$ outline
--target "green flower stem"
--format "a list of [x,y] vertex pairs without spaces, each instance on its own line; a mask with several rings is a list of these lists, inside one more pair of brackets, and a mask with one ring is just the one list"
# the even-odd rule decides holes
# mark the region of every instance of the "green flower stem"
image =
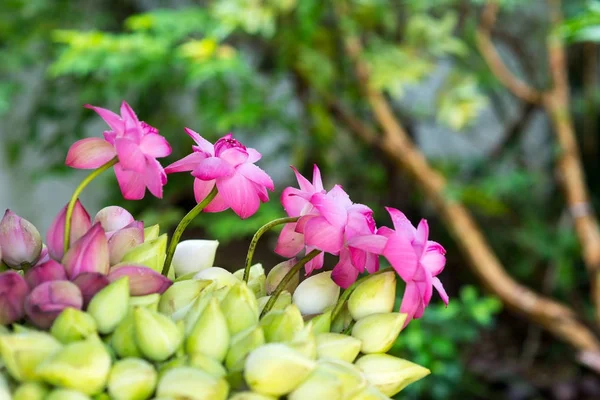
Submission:
[[321,250],[314,249],[297,262],[292,268],[284,277],[280,282],[270,297],[263,310],[261,317],[267,314],[271,309],[274,305],[278,297],[283,290],[287,285],[294,275],[298,273],[301,268],[307,263],[321,253]]
[[363,282],[371,276],[386,272],[391,270],[391,267],[386,267],[372,274],[367,275],[359,279],[344,291],[340,297],[332,312],[331,318],[332,323],[337,317],[341,311],[344,305],[354,290]]
[[168,274],[175,250],[183,233],[187,227],[198,214],[202,212],[205,207],[214,199],[218,192],[216,184],[206,198],[199,203],[185,215],[178,225],[172,237],[168,248],[164,265],[163,264],[162,275],[167,276]]
[[290,223],[298,221],[299,217],[286,217],[282,218],[276,219],[262,226],[254,235],[250,244],[247,255],[245,265],[243,280],[247,283],[249,279],[250,271],[252,260],[258,241],[264,233],[277,226],[283,224]]
[[118,161],[117,157],[113,158],[95,170],[84,179],[75,190],[71,198],[67,208],[65,219],[64,242],[64,253],[66,253],[70,246],[70,236],[72,221],[71,222],[72,216],[76,202],[84,188],[93,180],[103,172],[115,165]]

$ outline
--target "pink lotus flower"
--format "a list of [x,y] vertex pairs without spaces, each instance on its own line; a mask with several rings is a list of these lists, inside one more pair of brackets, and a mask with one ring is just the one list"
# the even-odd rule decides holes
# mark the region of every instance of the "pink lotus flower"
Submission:
[[158,134],[158,130],[139,120],[129,105],[124,101],[121,106],[121,116],[103,108],[85,105],[98,113],[112,130],[104,132],[104,139],[98,138],[88,138],[80,140],[73,144],[69,150],[65,164],[73,168],[84,169],[96,169],[117,156],[119,162],[113,166],[120,188],[125,199],[132,200],[142,199],[145,195],[146,187],[155,197],[162,198],[163,188],[167,181],[165,172],[160,164],[156,159],[168,156],[171,152],[170,146],[164,137]]
[[[61,210],[52,223],[47,233],[46,239],[49,255],[56,260],[61,260],[64,255],[64,246],[65,224],[67,204]],[[73,243],[83,236],[91,227],[91,221],[88,213],[79,200],[77,200],[74,209],[71,221],[70,243]]]
[[383,250],[383,254],[400,276],[407,284],[399,312],[408,314],[404,325],[414,318],[420,318],[431,299],[434,286],[447,306],[449,300],[441,282],[437,277],[442,271],[445,265],[445,250],[440,244],[428,240],[428,225],[425,219],[421,221],[416,229],[401,211],[393,208],[386,208],[392,218],[394,230],[385,227],[378,229],[378,234],[387,237],[387,242]]
[[143,222],[134,220],[134,218],[128,211],[121,207],[115,206],[110,206],[104,208],[97,213],[94,219],[94,223],[100,223],[103,229],[106,233],[110,257],[110,265],[114,265],[120,262],[128,251],[144,242],[144,227]]
[[7,325],[19,320],[24,317],[24,302],[29,290],[24,278],[18,273],[14,271],[7,271],[0,274],[0,325]]
[[192,146],[193,153],[170,165],[165,169],[167,173],[172,173],[186,171],[192,171],[192,175],[196,178],[194,182],[194,190],[196,201],[201,203],[216,185],[219,193],[203,211],[209,212],[219,212],[230,208],[243,219],[250,217],[258,210],[261,201],[265,202],[269,200],[267,189],[273,191],[274,187],[272,180],[265,172],[253,164],[261,158],[261,154],[254,149],[246,147],[229,134],[221,138],[213,145],[191,129],[185,128],[186,132],[196,142],[197,146]]
[[105,233],[100,223],[95,223],[87,233],[74,243],[65,255],[62,262],[70,280],[75,278],[80,274],[86,272],[95,272],[107,274],[109,270],[109,257],[108,244]]
[[7,209],[0,223],[0,247],[2,247],[2,261],[10,267],[20,269],[34,264],[39,258],[42,248],[42,241],[39,233],[35,226],[28,221],[20,217],[11,211]]
[[25,301],[25,312],[29,319],[38,327],[44,329],[48,329],[56,318],[65,308],[69,307],[81,309],[83,304],[82,295],[78,287],[74,284],[68,281],[63,280],[61,281],[53,281],[45,282],[38,286],[30,292]]
[[67,276],[64,268],[61,264],[54,260],[50,260],[45,263],[34,266],[26,272],[24,276],[27,283],[31,289],[32,289],[44,282],[58,280],[67,280]]

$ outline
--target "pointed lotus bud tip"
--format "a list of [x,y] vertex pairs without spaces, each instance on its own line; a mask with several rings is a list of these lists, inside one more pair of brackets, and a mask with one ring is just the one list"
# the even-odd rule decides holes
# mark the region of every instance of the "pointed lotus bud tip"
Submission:
[[113,233],[108,240],[109,257],[110,265],[114,265],[120,263],[125,255],[132,249],[144,243],[143,225],[134,221],[133,223]]
[[188,311],[192,306],[194,302],[202,292],[211,282],[204,280],[197,280],[191,279],[173,283],[162,295],[158,305],[158,309],[161,313],[171,317],[175,321],[183,319]]
[[160,228],[158,224],[156,224],[149,227],[144,228],[144,241],[150,241],[155,239],[159,237],[160,232]]
[[228,323],[229,332],[233,335],[257,324],[259,319],[258,303],[254,293],[244,282],[240,282],[230,288],[229,292],[220,305]]
[[[270,311],[282,310],[286,307],[292,303],[292,296],[290,292],[285,290],[280,293],[272,307]],[[264,309],[271,296],[264,296],[259,298],[258,297],[258,301],[259,313],[261,313]]]
[[127,264],[129,265],[119,265],[112,268],[109,273],[108,276],[109,281],[113,282],[124,277],[129,277],[129,288],[131,296],[142,296],[154,293],[162,294],[172,285],[172,281],[158,272],[145,266],[141,265]]
[[199,272],[213,266],[217,248],[218,248],[219,242],[215,240],[187,240],[179,243],[176,248],[171,265],[171,267],[175,272],[175,276],[178,277],[193,272]]
[[[52,223],[46,235],[46,241],[50,257],[56,260],[61,260],[64,255],[64,246],[65,224],[67,204],[61,210]],[[71,220],[70,243],[73,244],[83,236],[91,227],[91,220],[89,215],[79,200],[77,200],[74,207]]]
[[98,212],[94,218],[94,224],[100,223],[103,229],[106,233],[117,231],[121,229],[134,222],[134,217],[125,209],[121,207],[117,206],[109,206],[102,209]]
[[275,400],[278,398],[271,396],[265,395],[258,393],[250,391],[245,391],[241,392],[238,392],[229,398],[229,400]]
[[129,300],[129,308],[138,307],[144,307],[150,310],[154,311],[158,311],[159,307],[159,303],[162,296],[158,293],[148,294],[150,295],[138,296],[131,296]]
[[51,327],[50,332],[54,337],[64,344],[66,344],[86,339],[88,337],[97,333],[97,329],[96,322],[91,315],[75,308],[65,308],[55,320]]
[[351,294],[348,301],[348,308],[354,320],[358,320],[368,315],[379,313],[388,313],[393,311],[396,292],[396,275],[394,271],[390,271],[379,274],[372,275],[363,282],[359,284]]
[[225,365],[229,371],[243,371],[245,361],[248,354],[255,349],[265,344],[265,338],[263,330],[260,326],[254,326],[236,334],[231,339],[231,344],[226,356]]
[[385,395],[391,397],[398,393],[408,385],[427,376],[430,372],[428,369],[403,359],[397,358],[387,354],[370,354],[364,356],[357,360],[355,364],[364,374],[369,383],[374,386]]
[[67,276],[64,268],[61,264],[54,260],[50,260],[46,262],[35,266],[26,271],[24,276],[30,288],[32,289],[44,282],[59,280],[67,280]]
[[154,391],[157,381],[157,373],[152,364],[142,359],[132,358],[128,358],[117,361],[112,367],[108,379],[108,392],[113,399],[148,399]]
[[93,395],[102,391],[106,384],[111,364],[111,358],[104,345],[97,336],[91,336],[88,339],[68,344],[43,362],[36,370],[40,377],[47,383],[69,389],[76,390],[88,395]]
[[277,343],[270,343],[256,349],[249,354],[246,360],[244,374],[245,380],[252,390],[262,394],[276,396],[282,396],[291,392],[303,382],[315,368],[315,362],[307,357],[283,344]]
[[142,354],[138,347],[135,332],[135,326],[133,312],[129,312],[123,321],[121,321],[111,336],[110,343],[116,354],[121,358],[132,357],[142,357]]
[[146,266],[161,274],[164,261],[166,256],[167,242],[168,238],[166,233],[152,240],[148,240],[128,251],[123,257],[121,261],[122,264],[137,264]]
[[175,398],[205,399],[218,400],[226,400],[229,392],[229,387],[224,378],[218,379],[196,368],[186,367],[176,367],[166,372],[162,377],[159,382],[156,393],[156,397]]
[[53,353],[61,348],[61,344],[53,337],[49,333],[34,331],[29,332],[15,333],[8,335],[0,335],[0,353],[6,369],[13,378],[19,381],[28,381],[37,379],[38,376],[36,370],[37,366]]
[[42,248],[42,242],[40,234],[33,224],[7,209],[0,223],[0,248],[2,248],[2,261],[8,266],[12,268],[19,269],[27,268],[33,265],[39,259]]
[[300,310],[303,315],[318,314],[322,313],[326,308],[335,305],[338,300],[340,292],[340,288],[331,278],[331,271],[327,271],[309,277],[299,284],[293,295],[293,300]]
[[27,297],[24,305],[26,314],[33,324],[42,329],[48,329],[63,310],[69,307],[81,309],[83,305],[83,298],[81,292],[77,286],[71,282],[67,281],[49,281],[41,284],[32,290]]
[[80,274],[88,272],[96,273],[107,274],[109,270],[109,259],[108,244],[105,233],[100,224],[94,224],[89,231],[73,244],[62,259],[62,263],[67,273],[69,279],[74,279]]
[[188,363],[190,367],[198,368],[202,370],[208,374],[216,378],[221,378],[225,377],[228,373],[224,366],[220,362],[201,353],[193,353],[188,356]]
[[329,307],[321,314],[319,314],[310,319],[312,323],[312,328],[315,335],[322,333],[330,332],[331,324],[331,316],[333,308]]
[[83,297],[83,302],[84,308],[88,309],[87,308],[92,298],[101,290],[106,287],[110,283],[107,276],[101,273],[97,273],[87,272],[79,275],[71,281],[80,289]]
[[407,316],[406,314],[394,313],[383,313],[379,314],[372,314],[358,320],[352,330],[352,336],[362,342],[361,352],[365,354],[378,353],[384,353],[391,349],[399,334],[402,329]]
[[95,319],[99,332],[103,334],[112,333],[117,326],[125,317],[128,311],[129,293],[129,277],[125,276],[113,282],[101,290],[93,297],[88,306],[87,312]]
[[288,346],[289,346],[309,358],[313,360],[317,358],[317,344],[315,336],[312,329],[312,322],[308,322],[303,329],[295,333],[291,341],[287,342]]
[[197,353],[201,353],[221,362],[225,359],[230,342],[230,334],[227,325],[227,320],[216,298],[212,298],[199,317],[186,340],[185,347],[188,354]]
[[183,333],[173,320],[168,317],[159,313],[142,307],[138,307],[133,310],[135,335],[139,349],[146,358],[153,361],[163,361],[172,356],[182,343],[183,337]]
[[[258,263],[251,266],[249,275],[249,279],[247,283],[248,286],[252,291],[257,299],[258,298],[266,295],[266,276],[262,264]],[[234,276],[243,282],[244,269],[240,269],[234,272]]]
[[193,279],[202,280],[210,280],[216,282],[218,287],[230,287],[240,282],[240,279],[236,278],[232,273],[228,271],[223,268],[217,267],[213,267],[202,270],[195,275]]
[[7,271],[0,273],[0,325],[8,325],[23,318],[25,314],[24,303],[29,291],[29,288],[24,278],[18,273],[14,271]]
[[[12,397],[12,400],[45,400],[49,391],[48,387],[42,383],[38,382],[27,382],[20,385],[15,391]],[[11,397],[2,397],[0,394],[0,399],[8,399]]]
[[351,336],[331,332],[329,333],[322,333],[316,336],[318,359],[336,359],[351,363],[353,362],[358,355],[361,349],[361,341]]
[[284,342],[291,341],[296,333],[304,328],[304,321],[300,312],[296,305],[292,304],[281,311],[271,311],[268,313],[261,319],[260,324],[264,331],[266,340],[268,342]]
[[[269,296],[274,291],[281,281],[298,261],[294,258],[289,260],[282,262],[274,266],[269,272],[266,278],[266,291]],[[296,273],[289,282],[284,289],[293,294],[299,283],[299,273]]]

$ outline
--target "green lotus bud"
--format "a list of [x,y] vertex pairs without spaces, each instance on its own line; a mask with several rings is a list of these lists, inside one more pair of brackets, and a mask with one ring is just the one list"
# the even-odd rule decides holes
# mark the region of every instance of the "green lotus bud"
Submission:
[[295,304],[291,304],[282,311],[271,311],[261,319],[260,324],[265,332],[265,338],[267,342],[284,342],[291,341],[296,333],[304,327],[304,321],[300,312]]
[[225,298],[231,287],[223,287],[217,288],[219,284],[212,282],[201,292],[185,315],[184,320],[186,337],[190,333],[202,313],[213,297],[215,298],[220,302]]
[[176,321],[183,319],[188,311],[192,306],[199,294],[212,282],[204,280],[187,280],[173,283],[162,295],[157,309],[162,313],[169,316]]
[[313,275],[301,282],[294,292],[293,297],[293,301],[298,307],[303,315],[319,314],[329,307],[335,305],[338,300],[340,292],[340,288],[331,278],[331,271],[328,271]]
[[93,297],[88,306],[87,312],[96,320],[98,331],[103,334],[111,333],[125,317],[128,311],[129,293],[129,277],[125,276],[113,282],[101,290]]
[[158,380],[160,380],[165,373],[170,370],[179,367],[184,367],[188,366],[189,357],[187,355],[183,355],[172,358],[165,362],[159,364],[158,369]]
[[254,326],[236,334],[231,339],[231,344],[225,360],[225,365],[229,371],[239,371],[243,369],[246,358],[249,353],[255,349],[263,345],[265,342],[264,332],[260,326]]
[[71,343],[67,345],[40,364],[36,370],[40,378],[50,384],[68,389],[76,390],[89,395],[93,395],[102,391],[106,383],[110,369],[111,359],[102,342],[98,337],[93,336],[85,340]]
[[[298,261],[294,258],[289,260],[282,262],[274,266],[269,272],[266,278],[266,292],[268,295],[272,294],[279,284],[287,274]],[[290,280],[284,289],[291,293],[293,293],[298,286],[299,282],[299,273],[296,273]]]
[[92,400],[89,396],[79,391],[66,389],[54,389],[44,400]]
[[391,356],[387,354],[370,354],[364,356],[357,360],[355,364],[363,373],[370,384],[374,386],[385,395],[391,397],[399,392],[411,383],[421,379],[429,374],[430,370],[409,361]]
[[94,396],[93,395],[93,400],[112,400],[110,396],[106,393],[101,393]]
[[181,344],[183,339],[183,335],[179,327],[168,317],[157,312],[148,310],[142,307],[138,307],[133,310],[134,327],[138,348],[146,358],[155,361],[162,361],[174,354]]
[[115,363],[110,372],[108,382],[108,391],[112,399],[117,400],[145,400],[149,398],[154,391],[157,381],[157,373],[153,366],[145,360],[133,358],[126,358]]
[[368,385],[367,387],[352,397],[350,400],[389,400],[389,397],[385,395],[380,391],[372,385]]
[[394,313],[384,313],[382,314],[375,314],[369,315],[357,321],[352,330],[352,336],[358,339],[362,342],[361,352],[366,354],[377,353],[385,353],[392,347],[402,329],[406,318],[406,314]]
[[354,320],[358,320],[369,315],[379,313],[389,313],[393,311],[396,296],[396,273],[392,271],[369,276],[366,280],[359,284],[351,294],[348,301],[348,308],[351,315]]
[[230,287],[240,282],[240,279],[236,278],[232,273],[222,268],[218,267],[212,267],[201,271],[194,275],[194,279],[201,280],[210,280],[215,282],[218,288],[225,286]]
[[227,353],[230,341],[230,334],[227,325],[227,321],[222,311],[216,298],[212,298],[198,319],[186,340],[185,347],[188,354],[199,352],[219,361],[223,361]]
[[364,389],[368,384],[367,380],[358,368],[352,364],[341,360],[331,359],[323,359],[318,361],[316,372],[321,373],[326,373],[335,376],[336,379],[341,382],[342,392],[341,398],[344,399],[350,398]]
[[360,351],[361,347],[361,341],[350,336],[337,333],[322,333],[316,336],[318,358],[336,359],[352,363],[355,359]]
[[[290,292],[284,290],[280,293],[270,311],[277,310],[282,310],[286,307],[292,303],[292,296]],[[259,313],[261,313],[269,300],[272,296],[263,296],[258,299],[258,303]]]
[[159,293],[152,293],[152,294],[141,296],[131,296],[129,299],[129,308],[140,307],[144,307],[152,311],[157,311],[159,303],[161,296]]
[[232,335],[251,327],[257,324],[259,319],[259,314],[257,301],[255,295],[245,283],[241,282],[231,287],[227,295],[221,303],[221,307],[226,319],[229,330]]
[[330,332],[331,324],[331,318],[332,308],[330,307],[323,313],[317,315],[310,319],[312,323],[312,328],[315,335],[322,333]]
[[227,375],[227,371],[220,362],[209,357],[201,353],[193,353],[188,358],[188,362],[189,366],[201,369],[202,370],[212,376],[216,378],[222,378]]
[[158,224],[156,224],[149,227],[144,228],[144,241],[146,242],[154,240],[158,238],[160,232],[160,228]]
[[291,341],[287,343],[290,347],[304,355],[309,358],[314,360],[317,356],[317,345],[316,341],[315,336],[312,329],[312,323],[309,321],[301,330],[295,333]]
[[288,400],[311,400],[316,399],[339,400],[345,400],[342,396],[343,392],[342,383],[335,375],[322,370],[317,367],[302,384],[297,387],[293,392],[288,395]]
[[122,259],[120,264],[133,264],[146,266],[160,273],[161,272],[166,255],[167,242],[168,238],[166,233],[152,240],[145,239],[145,242],[128,251]]
[[85,339],[89,336],[97,333],[97,327],[95,319],[89,314],[74,308],[65,308],[55,320],[50,330],[51,334],[60,341],[65,344]]
[[229,400],[277,400],[277,398],[275,397],[249,391],[242,391],[244,392],[239,392],[230,397],[229,396]]
[[62,346],[59,341],[49,334],[44,332],[29,331],[26,332],[0,336],[0,352],[5,367],[13,378],[19,381],[26,381],[37,380],[38,376],[36,370],[37,366],[56,351],[60,350]]
[[346,303],[343,307],[339,313],[337,317],[331,322],[331,326],[330,328],[331,332],[335,332],[339,333],[345,331],[350,325],[353,321],[352,316],[351,316]]
[[217,248],[218,248],[219,242],[215,240],[187,240],[178,243],[170,267],[174,270],[177,277],[193,272],[198,272],[213,266]]
[[117,327],[113,333],[111,339],[111,345],[117,355],[122,358],[129,357],[141,357],[142,354],[136,342],[135,325],[133,314],[133,309],[127,315],[121,323]]
[[156,393],[157,397],[170,397],[176,399],[203,400],[207,399],[214,400],[223,400],[227,399],[229,388],[227,382],[223,379],[218,379],[198,369],[189,367],[177,367],[166,372],[160,379]]
[[[14,393],[12,399],[15,400],[44,400],[48,394],[49,390],[47,386],[39,382],[27,382],[19,386]],[[10,396],[4,398],[0,393],[0,399],[10,399]]]
[[251,389],[262,394],[277,396],[282,396],[291,392],[303,382],[308,377],[315,367],[315,362],[298,352],[283,344],[277,343],[271,343],[262,346],[256,349],[249,354],[246,360],[244,374],[246,382]]
[[[251,266],[250,270],[249,279],[247,283],[248,286],[252,291],[255,295],[256,298],[266,295],[266,286],[265,288],[266,278],[263,265],[259,263]],[[234,272],[234,276],[243,282],[244,269],[240,269]]]
[[34,328],[25,326],[21,324],[13,323],[11,326],[14,333],[20,333],[35,332],[39,332]]

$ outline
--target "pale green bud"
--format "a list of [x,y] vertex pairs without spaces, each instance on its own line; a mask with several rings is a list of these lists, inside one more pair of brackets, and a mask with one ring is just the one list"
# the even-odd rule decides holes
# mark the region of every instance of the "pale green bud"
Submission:
[[389,397],[385,395],[380,391],[372,385],[368,385],[367,387],[349,399],[352,400],[389,400]]
[[293,392],[288,395],[288,400],[312,400],[316,399],[337,400],[345,400],[342,396],[344,392],[342,387],[342,383],[335,375],[322,370],[317,367],[301,385],[296,388]]
[[11,325],[14,333],[22,333],[33,332],[37,332],[37,330],[33,328],[22,325],[20,324],[14,323]]
[[161,296],[159,293],[152,293],[152,294],[141,296],[131,296],[129,299],[129,305],[130,309],[136,307],[144,307],[148,309],[153,311],[157,311],[159,303]]
[[370,354],[362,357],[354,364],[363,372],[370,384],[374,386],[385,395],[391,397],[399,392],[411,383],[421,379],[429,374],[430,370],[409,361],[391,356],[387,354]]
[[198,272],[213,266],[217,248],[218,248],[219,242],[215,240],[188,240],[178,243],[172,260],[171,267],[174,270],[177,277],[193,272]]
[[225,316],[222,311],[216,298],[212,298],[198,319],[186,340],[185,344],[186,352],[190,354],[198,352],[206,355],[219,361],[223,361],[227,353],[230,341],[230,334],[227,325],[227,321]]
[[[292,303],[292,296],[290,292],[284,290],[280,293],[270,311],[277,310],[282,310],[286,307]],[[261,313],[269,300],[272,296],[264,296],[259,298],[258,299],[258,303],[259,313]]]
[[194,275],[194,279],[201,280],[210,280],[215,282],[218,288],[225,286],[230,287],[240,282],[240,279],[236,278],[232,273],[222,268],[218,267],[212,267],[201,271]]
[[265,344],[265,339],[263,331],[260,326],[255,326],[238,333],[231,338],[231,344],[225,360],[225,365],[229,371],[239,371],[243,369],[246,358],[249,353],[255,349]]
[[323,313],[325,309],[336,304],[338,300],[340,292],[340,288],[331,278],[331,271],[328,271],[313,275],[301,282],[294,292],[293,297],[293,301],[298,307],[303,315],[310,315]]
[[[266,295],[266,290],[265,286],[266,278],[263,266],[259,262],[250,268],[249,278],[247,283],[249,288],[252,290],[256,298],[258,298]],[[243,277],[245,269],[243,268],[234,272],[234,276],[243,282]]]
[[296,333],[304,327],[304,321],[298,309],[295,304],[291,304],[282,311],[271,311],[261,319],[260,324],[264,331],[266,342],[284,342],[291,341]]
[[199,369],[190,367],[177,367],[166,372],[160,379],[156,393],[156,397],[170,397],[176,399],[203,400],[223,400],[227,399],[229,388],[225,379],[218,379],[206,373]]
[[339,333],[345,331],[350,325],[353,321],[352,316],[351,316],[346,303],[343,307],[339,313],[335,320],[331,322],[331,326],[330,328],[331,332],[335,332]]
[[[12,399],[15,400],[44,400],[48,394],[49,390],[47,386],[39,382],[27,382],[19,386],[14,393]],[[0,399],[4,399],[1,394]]]
[[351,294],[348,301],[348,308],[351,315],[354,320],[358,320],[369,315],[379,313],[389,313],[393,311],[396,295],[396,274],[393,270],[383,273],[369,276],[366,280],[359,284]]
[[94,396],[93,395],[93,400],[112,400],[110,396],[106,393],[101,393]]
[[158,380],[160,380],[165,373],[170,370],[179,367],[184,367],[188,366],[189,357],[187,355],[183,355],[172,358],[168,361],[159,364],[158,371]]
[[385,353],[392,347],[402,329],[406,318],[406,314],[394,313],[384,313],[382,314],[375,314],[369,315],[357,321],[352,330],[352,336],[358,339],[362,342],[361,352],[365,354],[378,353]]
[[222,378],[227,375],[227,371],[225,368],[220,362],[201,353],[195,353],[188,356],[188,362],[189,366],[201,369],[202,370],[212,376],[216,378]]
[[145,242],[128,251],[122,259],[120,264],[133,264],[146,266],[160,273],[161,273],[164,261],[166,256],[167,242],[168,238],[166,233],[152,240],[145,239]]
[[157,381],[157,373],[152,364],[142,359],[131,358],[127,358],[118,361],[114,364],[110,372],[108,380],[108,391],[112,399],[117,400],[145,400],[149,398],[154,391]]
[[89,314],[77,309],[69,307],[63,310],[55,320],[52,325],[50,332],[53,336],[63,343],[65,344],[85,339],[89,336],[97,333],[97,328],[95,319]]
[[[266,278],[266,293],[269,295],[273,293],[279,284],[287,274],[293,267],[296,263],[298,261],[294,258],[280,263],[274,266],[269,272]],[[284,289],[291,293],[293,293],[298,286],[299,282],[299,273],[296,273],[290,280]]]
[[107,334],[113,331],[117,326],[125,317],[128,311],[129,293],[129,277],[125,276],[113,282],[101,290],[93,297],[88,306],[87,312],[96,320],[98,331],[103,334]]
[[317,315],[310,319],[312,323],[312,330],[315,335],[322,333],[330,332],[331,324],[331,320],[332,308],[330,307],[323,313]]
[[303,382],[315,368],[315,362],[298,352],[283,344],[277,343],[271,343],[260,347],[251,352],[246,359],[244,374],[245,380],[248,385],[252,390],[263,394],[275,396],[282,396],[291,392]]
[[313,332],[312,324],[313,323],[309,321],[301,330],[295,333],[291,341],[287,343],[290,347],[301,353],[307,357],[314,360],[317,356],[317,344],[315,336]]
[[92,400],[89,396],[79,391],[66,389],[55,389],[43,400]]
[[341,360],[331,359],[323,359],[318,361],[316,372],[320,373],[324,373],[332,375],[341,383],[342,391],[342,399],[350,398],[364,389],[368,383],[366,379],[359,369],[355,365]]
[[136,342],[135,328],[135,324],[133,316],[133,311],[130,311],[125,318],[117,327],[113,333],[111,339],[111,345],[117,355],[122,358],[129,357],[141,357],[142,354]]
[[137,307],[133,312],[135,334],[138,348],[145,357],[153,361],[162,361],[174,354],[181,344],[183,339],[183,335],[179,327],[168,317],[157,312],[148,310],[142,307]]
[[188,311],[192,306],[195,300],[206,287],[211,283],[210,281],[190,280],[181,281],[173,283],[162,295],[158,307],[158,311],[169,316],[176,321],[183,319]]
[[50,384],[68,389],[76,390],[89,395],[93,395],[102,391],[106,383],[110,369],[111,363],[111,358],[101,340],[98,337],[92,336],[86,340],[68,344],[56,353],[39,365],[36,371],[43,380]]
[[62,346],[59,341],[49,334],[44,332],[26,331],[28,332],[0,336],[0,352],[5,367],[13,378],[19,381],[24,381],[37,380],[38,376],[36,369],[40,363],[41,363],[55,352],[61,349]]
[[229,400],[277,400],[277,398],[275,397],[249,391],[242,391],[244,392],[239,392],[230,397],[229,396]]
[[160,228],[158,224],[156,224],[151,226],[144,228],[144,241],[150,241],[155,239],[159,237],[160,232]]
[[223,287],[217,288],[217,284],[213,282],[206,287],[195,300],[191,307],[187,312],[184,318],[185,332],[188,336],[202,313],[211,300],[211,299],[215,298],[220,302],[225,298],[231,287]]
[[322,333],[316,336],[318,358],[325,358],[336,359],[352,363],[360,352],[361,346],[361,341],[350,336],[337,333]]
[[227,295],[221,303],[221,308],[226,318],[229,330],[232,335],[258,324],[259,314],[257,300],[254,294],[245,283],[241,282],[231,287]]

